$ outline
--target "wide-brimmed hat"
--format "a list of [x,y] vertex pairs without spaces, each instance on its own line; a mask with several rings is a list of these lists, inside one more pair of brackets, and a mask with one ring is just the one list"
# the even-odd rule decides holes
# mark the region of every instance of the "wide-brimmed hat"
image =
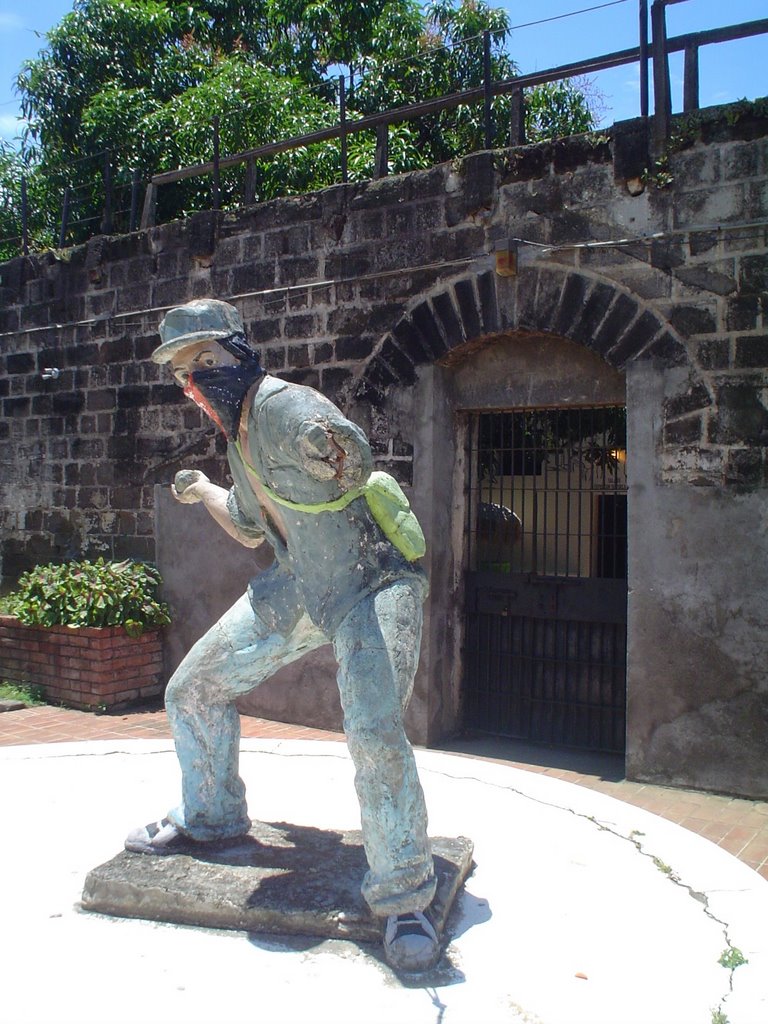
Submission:
[[220,339],[244,333],[243,322],[237,310],[227,302],[210,298],[192,300],[184,305],[171,309],[160,323],[159,332],[162,342],[152,354],[152,360],[161,364],[166,363],[179,351],[189,346],[203,341]]

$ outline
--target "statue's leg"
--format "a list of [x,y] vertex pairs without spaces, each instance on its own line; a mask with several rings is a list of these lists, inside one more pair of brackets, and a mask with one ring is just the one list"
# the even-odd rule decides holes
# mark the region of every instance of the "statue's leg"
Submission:
[[245,798],[245,788],[238,774],[240,725],[235,699],[249,692],[280,668],[328,641],[304,614],[287,637],[268,630],[254,614],[248,596],[244,595],[192,648],[170,680],[166,693],[166,706],[182,772],[182,805],[168,814],[171,822],[182,832],[197,840],[206,841],[227,838],[246,833],[250,827]]
[[418,662],[421,633],[423,589],[421,583],[401,580],[363,599],[344,619],[333,640],[339,667],[338,679],[347,740],[356,770],[355,783],[360,803],[363,837],[369,869],[363,884],[363,894],[375,915],[385,916],[423,910],[432,900],[435,889],[434,867],[427,834],[427,813],[413,753],[404,730],[402,716],[409,699]]

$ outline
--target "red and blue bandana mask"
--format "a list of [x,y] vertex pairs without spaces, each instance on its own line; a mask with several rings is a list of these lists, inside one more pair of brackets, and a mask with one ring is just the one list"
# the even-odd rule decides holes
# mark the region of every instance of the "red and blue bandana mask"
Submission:
[[191,372],[183,390],[225,434],[229,440],[234,440],[237,436],[244,400],[252,385],[264,375],[258,355],[248,344],[243,334],[235,334],[215,341],[239,361],[233,366],[219,366],[203,368]]

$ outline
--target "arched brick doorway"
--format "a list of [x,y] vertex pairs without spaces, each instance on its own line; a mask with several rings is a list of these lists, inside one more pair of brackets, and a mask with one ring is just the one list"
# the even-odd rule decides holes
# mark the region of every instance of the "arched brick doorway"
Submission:
[[[560,409],[568,411],[625,406],[625,378],[636,365],[643,373],[662,374],[671,368],[693,388],[698,375],[674,329],[636,295],[598,275],[569,266],[543,262],[522,268],[517,278],[500,278],[486,262],[473,273],[439,284],[414,302],[380,343],[361,376],[358,394],[393,423],[410,404],[415,410],[412,500],[424,523],[429,545],[427,560],[432,592],[427,610],[421,681],[414,702],[423,725],[417,731],[422,742],[433,742],[466,726],[467,574],[472,571],[470,493],[472,430],[479,431],[478,418],[487,414],[513,416],[527,411]],[[617,514],[600,508],[599,495],[595,493],[597,549],[606,524],[598,518]],[[629,478],[629,535],[632,530],[631,496],[632,442],[630,437],[626,464]],[[586,741],[586,745],[614,747],[623,725],[614,723],[612,742]],[[603,579],[607,569],[595,553],[591,563]],[[414,395],[404,404],[404,388]],[[567,741],[563,735],[540,738]]]

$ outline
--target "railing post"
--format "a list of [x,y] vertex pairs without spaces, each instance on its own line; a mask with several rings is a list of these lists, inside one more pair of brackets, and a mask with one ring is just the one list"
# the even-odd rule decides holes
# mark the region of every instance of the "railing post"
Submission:
[[657,154],[661,152],[668,136],[671,116],[671,98],[668,59],[666,44],[665,0],[653,0],[651,8],[654,97],[654,116],[653,131],[654,149]]
[[150,179],[146,189],[141,221],[141,229],[143,230],[155,226],[156,211],[157,193],[158,186]]
[[140,186],[140,173],[138,169],[134,169],[131,173],[131,197],[130,208],[129,231],[131,233],[137,230],[138,212],[138,202]]
[[219,116],[214,114],[213,121],[213,210],[217,211],[220,207],[220,155]]
[[244,190],[244,202],[246,206],[253,204],[255,200],[256,186],[256,164],[255,160],[251,158],[246,161],[246,168]]
[[642,117],[647,117],[649,112],[649,85],[648,62],[649,49],[648,42],[648,0],[639,0],[639,40],[640,62],[640,113]]
[[341,173],[342,183],[348,183],[348,155],[346,125],[346,100],[345,77],[342,73],[339,77],[339,113],[341,130],[340,141]]
[[66,246],[66,239],[68,228],[70,197],[71,190],[66,186],[63,196],[61,223],[59,239],[59,248],[63,250]]
[[101,225],[101,230],[102,234],[110,234],[112,230],[112,176],[111,169],[110,150],[104,152],[103,183],[104,181],[104,202],[103,215]]
[[375,156],[374,177],[378,179],[388,176],[388,161],[389,157],[388,148],[388,124],[382,123],[377,126],[376,131],[376,149]]
[[510,95],[510,126],[509,145],[513,147],[525,144],[525,108],[523,90],[520,88],[512,91]]
[[22,253],[26,256],[29,252],[29,229],[27,180],[26,176],[22,175],[21,180],[21,222],[22,230],[21,234],[22,246]]
[[489,30],[483,30],[483,75],[484,97],[484,146],[486,150],[492,148],[493,143],[492,98],[491,43],[491,34]]
[[683,108],[685,112],[699,109],[699,50],[697,46],[692,45],[685,48],[684,72]]

